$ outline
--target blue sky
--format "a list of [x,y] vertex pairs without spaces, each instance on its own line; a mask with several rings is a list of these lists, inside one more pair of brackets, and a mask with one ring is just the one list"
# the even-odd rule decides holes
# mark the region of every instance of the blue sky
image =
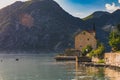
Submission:
[[[72,15],[76,17],[84,18],[85,17],[96,11],[105,11],[112,12],[118,9],[120,9],[120,0],[55,0],[63,9]],[[0,0],[0,8],[2,8],[15,2],[15,1],[19,1],[17,0]],[[28,1],[26,0],[18,0],[21,1]]]
[[118,9],[120,9],[120,0],[56,0],[54,1],[58,2],[58,5],[59,3],[61,7],[68,12],[74,16],[78,17],[83,18],[96,11],[107,11],[111,13]]

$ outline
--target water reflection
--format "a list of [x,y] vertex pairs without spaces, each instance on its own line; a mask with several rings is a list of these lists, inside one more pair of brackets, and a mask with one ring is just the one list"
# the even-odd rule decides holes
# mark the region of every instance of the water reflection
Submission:
[[[74,77],[70,80],[120,80],[120,72],[116,70],[113,70],[109,68],[97,67],[86,67],[77,63],[75,63],[75,65],[74,70],[71,70],[72,73],[73,71]],[[68,69],[69,71],[70,73],[70,69]]]
[[104,72],[106,73],[104,74],[110,78],[110,80],[120,80],[120,72],[119,71],[108,68],[106,68]]
[[82,65],[79,65],[77,62],[76,64],[76,68],[75,79],[72,80],[96,80],[96,77],[94,77],[98,74],[94,74],[97,72],[95,71],[99,71],[98,70],[92,67],[86,67]]
[[[24,55],[10,55],[6,54],[8,55],[0,55],[0,60],[4,60],[1,62],[0,63],[0,80],[120,80],[120,72],[116,70],[112,70],[108,68],[104,68],[90,67],[86,67],[77,63],[71,62],[56,62],[50,54],[50,56],[46,55]],[[19,61],[15,61],[18,57]]]

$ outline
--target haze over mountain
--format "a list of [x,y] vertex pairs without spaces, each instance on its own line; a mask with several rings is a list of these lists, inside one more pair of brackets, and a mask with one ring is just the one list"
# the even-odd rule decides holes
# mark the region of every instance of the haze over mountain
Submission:
[[[30,0],[32,1],[22,2],[18,1],[11,5],[4,8],[0,10],[0,49],[29,49],[48,50],[64,50],[64,49],[72,46],[73,48],[74,44],[74,37],[73,37],[76,32],[80,30],[92,30],[93,24],[94,23],[96,24],[97,38],[104,43],[105,43],[106,48],[108,43],[107,44],[108,37],[107,37],[111,28],[112,25],[115,25],[119,23],[120,21],[120,10],[115,11],[114,13],[102,12],[101,11],[97,12],[96,12],[91,15],[93,17],[88,17],[83,20],[72,16],[63,10],[57,3],[52,0]],[[109,50],[109,46],[107,49]]]

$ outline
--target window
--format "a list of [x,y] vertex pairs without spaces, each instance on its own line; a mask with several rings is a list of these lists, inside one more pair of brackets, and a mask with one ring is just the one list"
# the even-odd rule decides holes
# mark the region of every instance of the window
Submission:
[[89,37],[87,40],[89,41]]

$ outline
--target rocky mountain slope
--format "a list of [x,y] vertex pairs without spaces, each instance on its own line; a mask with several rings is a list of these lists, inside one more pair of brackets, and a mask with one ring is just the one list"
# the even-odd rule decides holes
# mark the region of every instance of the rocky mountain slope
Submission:
[[57,3],[52,0],[30,0],[32,1],[22,2],[18,1],[11,5],[4,8],[0,10],[0,49],[30,49],[49,50],[62,50],[66,48],[72,44],[71,46],[73,46],[73,37],[71,37],[80,27],[80,25],[82,29],[84,22],[84,21],[78,18],[76,18],[72,16],[63,10]]

